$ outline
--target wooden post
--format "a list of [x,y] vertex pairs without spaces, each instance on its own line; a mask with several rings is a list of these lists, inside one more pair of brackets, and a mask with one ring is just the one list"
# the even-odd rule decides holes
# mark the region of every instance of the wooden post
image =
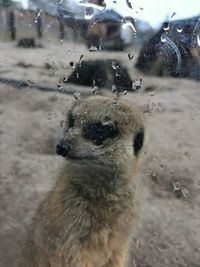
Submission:
[[10,8],[8,9],[7,18],[8,18],[7,21],[8,27],[10,34],[10,36],[11,40],[15,40],[16,36],[16,32],[15,21],[15,16],[14,12],[12,8]]
[[60,40],[63,40],[64,38],[64,20],[63,15],[61,12],[59,15],[59,21],[60,25],[59,30],[59,36]]

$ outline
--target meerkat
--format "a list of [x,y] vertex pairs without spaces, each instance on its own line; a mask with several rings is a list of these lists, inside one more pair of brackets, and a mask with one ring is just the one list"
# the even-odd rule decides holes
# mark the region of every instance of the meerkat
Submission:
[[99,96],[92,96],[84,100],[78,100],[68,114],[68,126],[63,138],[57,146],[57,153],[66,159],[57,182],[54,187],[41,204],[34,219],[25,247],[20,267],[126,267],[132,233],[136,227],[138,215],[137,200],[136,174],[139,156],[144,140],[144,126],[138,112],[131,106],[119,99]]

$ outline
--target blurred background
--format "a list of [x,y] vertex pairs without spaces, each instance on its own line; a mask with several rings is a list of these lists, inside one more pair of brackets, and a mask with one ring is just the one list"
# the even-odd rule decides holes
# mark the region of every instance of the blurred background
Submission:
[[200,0],[134,0],[90,0],[48,0],[26,0],[20,1],[0,0],[0,241],[0,267],[16,267],[28,227],[40,202],[56,181],[63,159],[58,157],[55,152],[55,146],[62,135],[67,113],[72,104],[80,98],[96,94],[111,95],[122,98],[139,107],[142,118],[146,126],[146,142],[141,158],[138,176],[140,196],[140,222],[132,242],[129,267],[199,267],[200,259],[200,179],[199,175],[200,111]]

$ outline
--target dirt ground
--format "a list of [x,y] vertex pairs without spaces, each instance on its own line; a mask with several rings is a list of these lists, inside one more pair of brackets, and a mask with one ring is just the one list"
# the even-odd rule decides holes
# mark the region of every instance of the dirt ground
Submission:
[[[55,44],[45,43],[44,48],[30,49],[17,48],[14,43],[0,43],[0,77],[12,79],[25,80],[32,84],[34,83],[57,89],[60,78],[67,77],[72,70],[69,63],[71,61],[78,62],[82,54],[84,59],[99,58],[120,59],[127,67],[132,79],[142,78],[142,89],[135,93],[131,93],[121,96],[141,108],[141,114],[146,125],[146,142],[142,154],[138,178],[140,182],[140,220],[137,232],[133,240],[131,250],[131,257],[129,267],[200,267],[200,167],[199,163],[200,155],[200,88],[199,83],[191,80],[152,77],[143,75],[133,68],[137,53],[132,50],[120,53],[102,52],[88,52],[85,46],[71,43]],[[42,198],[51,189],[59,174],[59,168],[63,163],[63,159],[55,154],[55,146],[62,134],[62,126],[66,113],[73,101],[76,101],[73,95],[56,91],[45,92],[29,87],[22,88],[0,83],[0,241],[0,267],[15,267],[25,238],[27,227]],[[65,92],[72,90],[92,94],[92,88],[84,88],[77,86],[65,85]],[[129,61],[128,54],[133,52],[135,57]],[[109,93],[102,90],[105,95]]]

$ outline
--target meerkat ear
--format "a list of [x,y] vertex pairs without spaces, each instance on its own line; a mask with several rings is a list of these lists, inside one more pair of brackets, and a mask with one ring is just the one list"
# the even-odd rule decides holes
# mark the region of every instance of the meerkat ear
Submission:
[[137,156],[143,145],[144,141],[144,129],[140,129],[136,134],[134,137],[133,147],[134,149],[134,154]]

